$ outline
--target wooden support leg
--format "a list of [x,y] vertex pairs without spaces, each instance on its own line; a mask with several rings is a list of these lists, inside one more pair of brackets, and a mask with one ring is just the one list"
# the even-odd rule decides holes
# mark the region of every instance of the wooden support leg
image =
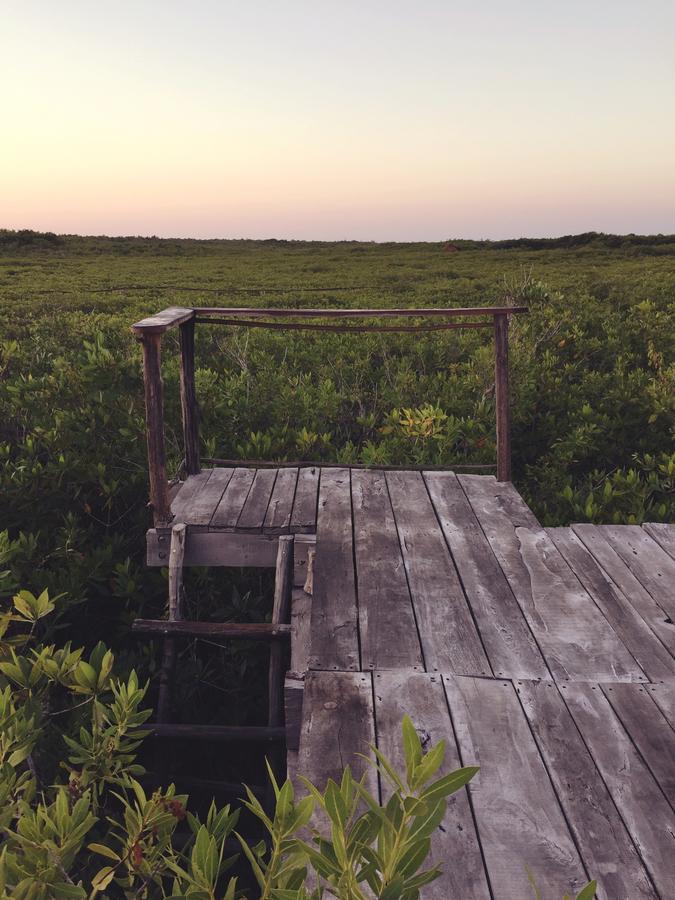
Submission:
[[495,362],[495,396],[496,418],[497,456],[497,481],[511,481],[511,446],[510,423],[509,376],[508,365],[508,315],[494,315]]
[[[291,598],[293,579],[293,535],[284,535],[279,538],[275,577],[275,585],[272,618],[272,625],[286,624],[290,621]],[[268,694],[268,725],[274,727],[283,726],[284,706],[284,669],[285,649],[279,641],[270,646]],[[283,748],[272,750],[270,762],[278,780],[284,778]],[[267,795],[271,805],[272,795]]]
[[[185,551],[186,527],[185,523],[179,523],[172,528],[169,562],[169,621],[180,621],[183,617],[182,601],[183,587],[183,564]],[[172,637],[165,639],[163,657],[160,675],[159,697],[156,717],[158,722],[166,722],[170,711],[171,697],[171,684],[175,667],[176,657],[176,640]]]

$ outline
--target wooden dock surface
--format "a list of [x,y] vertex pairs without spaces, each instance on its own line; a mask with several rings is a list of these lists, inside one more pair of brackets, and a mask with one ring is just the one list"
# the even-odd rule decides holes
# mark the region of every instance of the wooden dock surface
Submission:
[[[598,896],[610,900],[675,897],[675,525],[542,527],[513,486],[490,477],[433,472],[303,467],[272,469],[211,469],[190,477],[173,499],[174,522],[184,521],[193,536],[192,565],[208,557],[208,542],[242,548],[260,563],[278,534],[296,534],[296,586],[293,592],[291,682],[286,719],[299,715],[298,770],[321,786],[349,763],[357,773],[364,771],[360,756],[374,742],[400,765],[400,722],[406,712],[428,742],[447,741],[447,767],[480,764],[479,776],[450,805],[446,821],[433,840],[433,859],[443,865],[443,877],[423,891],[423,898],[523,900],[533,895],[527,872],[528,867],[545,900],[574,892],[593,876],[599,883]],[[307,579],[307,549],[316,546],[312,573]],[[289,759],[296,757],[291,737]]]

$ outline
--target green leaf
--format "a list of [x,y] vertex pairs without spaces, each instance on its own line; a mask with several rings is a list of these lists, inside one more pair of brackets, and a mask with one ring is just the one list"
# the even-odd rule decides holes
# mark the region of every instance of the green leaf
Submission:
[[91,843],[87,845],[87,849],[106,857],[117,862],[118,862],[122,859],[117,853],[107,846],[97,843]]
[[576,900],[592,900],[595,896],[597,889],[597,883],[594,879],[582,889],[576,896]]
[[113,878],[115,873],[115,868],[107,866],[101,869],[92,880],[92,886],[96,892],[105,890],[105,888],[109,885]]
[[404,715],[402,725],[403,747],[405,756],[407,775],[409,785],[411,784],[414,771],[422,760],[423,752],[420,739],[409,716]]
[[420,798],[432,802],[444,798],[456,792],[468,783],[475,775],[479,771],[479,767],[473,766],[461,768],[439,779],[420,795]]

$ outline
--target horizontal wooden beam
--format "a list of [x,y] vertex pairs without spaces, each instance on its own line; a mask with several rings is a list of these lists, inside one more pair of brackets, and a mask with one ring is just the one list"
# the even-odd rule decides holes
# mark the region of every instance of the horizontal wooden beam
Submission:
[[232,308],[224,307],[195,307],[194,312],[197,317],[204,318],[223,316],[231,317],[260,318],[378,318],[404,317],[413,318],[436,317],[454,318],[458,317],[489,316],[528,312],[528,307],[520,306],[480,307],[460,308],[444,307],[422,308],[393,308],[367,309],[333,308],[311,309],[239,307]]
[[180,325],[194,318],[195,314],[193,308],[171,307],[161,311],[134,324],[131,327],[132,332],[141,337],[145,334],[161,334],[172,328]]
[[454,465],[450,464],[441,466],[408,464],[396,465],[357,463],[319,462],[306,460],[298,461],[242,460],[236,460],[217,458],[203,458],[201,461],[209,465],[229,467],[284,468],[312,467],[322,469],[338,468],[345,469],[366,469],[382,471],[431,471],[472,472],[478,470],[496,470],[496,463]]
[[[214,567],[222,566],[233,567],[251,567],[274,568],[276,563],[278,536],[259,534],[243,534],[231,532],[194,532],[188,527],[183,566]],[[170,529],[150,529],[147,533],[147,565],[152,566],[168,566],[170,539]]]
[[219,317],[197,317],[194,322],[201,323],[218,324],[238,327],[288,331],[312,331],[338,333],[411,333],[444,331],[451,330],[492,328],[492,322],[459,322],[412,326],[400,325],[359,325],[355,326],[302,322],[268,322],[255,320]]
[[285,740],[285,727],[257,726],[226,726],[156,723],[150,723],[143,726],[142,731],[151,731],[151,736],[163,739],[178,739],[220,742],[280,742]]
[[189,621],[178,621],[143,619],[136,619],[132,625],[132,632],[142,635],[174,636],[188,638],[196,637],[200,638],[229,639],[241,639],[263,641],[290,640],[291,626],[286,624],[258,623],[248,623]]

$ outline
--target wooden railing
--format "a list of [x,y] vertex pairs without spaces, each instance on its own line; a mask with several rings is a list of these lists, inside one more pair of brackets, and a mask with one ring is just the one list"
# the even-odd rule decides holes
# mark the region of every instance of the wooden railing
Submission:
[[[200,472],[199,417],[195,385],[194,334],[197,323],[224,324],[236,327],[357,333],[370,332],[423,332],[473,328],[493,328],[495,350],[495,391],[497,455],[496,468],[498,481],[510,481],[511,471],[510,413],[508,359],[508,325],[511,314],[527,312],[527,307],[496,307],[405,309],[285,309],[275,308],[171,307],[134,324],[131,329],[142,344],[143,354],[150,489],[150,501],[156,527],[169,524],[171,517],[164,434],[163,387],[161,372],[161,336],[171,328],[178,327],[180,340],[180,384],[184,445],[184,470],[189,475]],[[338,324],[319,321],[325,319],[426,319],[425,324]]]

